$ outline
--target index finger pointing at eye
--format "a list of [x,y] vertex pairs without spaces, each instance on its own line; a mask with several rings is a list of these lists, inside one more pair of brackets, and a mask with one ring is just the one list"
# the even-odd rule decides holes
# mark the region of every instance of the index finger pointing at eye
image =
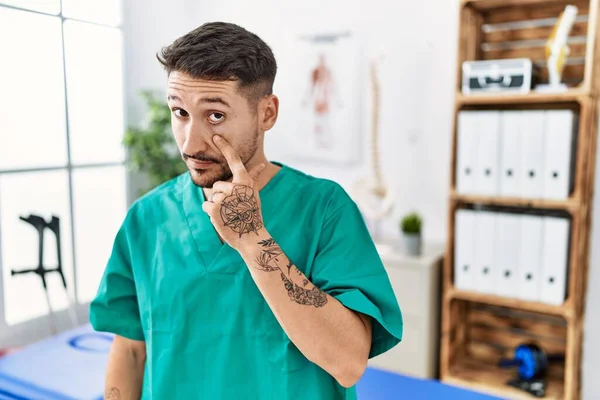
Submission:
[[225,157],[234,176],[240,176],[247,173],[247,171],[241,160],[241,159],[237,153],[229,143],[225,139],[218,135],[215,135],[213,138],[214,143],[219,149]]

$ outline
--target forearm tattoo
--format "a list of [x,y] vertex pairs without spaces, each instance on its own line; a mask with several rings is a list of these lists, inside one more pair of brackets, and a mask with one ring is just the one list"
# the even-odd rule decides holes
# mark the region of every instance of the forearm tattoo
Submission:
[[105,398],[107,400],[117,400],[121,399],[120,393],[119,389],[113,387],[107,390]]
[[260,256],[255,260],[259,270],[267,272],[280,271],[281,277],[285,287],[291,300],[303,305],[312,305],[318,308],[324,306],[327,302],[327,295],[321,290],[315,286],[309,290],[305,288],[309,283],[309,279],[303,278],[303,287],[301,287],[291,280],[291,273],[292,267],[298,276],[303,276],[302,272],[289,260],[286,262],[287,272],[287,276],[279,265],[279,258],[283,255],[283,251],[272,238],[270,238],[257,243],[262,246],[262,250]]
[[[308,305],[312,305],[318,308],[324,306],[327,302],[327,297],[325,293],[315,286],[311,289],[306,289],[299,286],[286,277],[282,272],[281,277],[288,292],[289,298],[299,304]],[[305,286],[308,282],[305,278],[304,282]]]
[[258,230],[263,227],[260,215],[260,211],[257,200],[254,194],[254,190],[250,187],[245,185],[236,185],[233,189],[232,194],[225,198],[222,203],[220,212],[222,220],[225,226],[229,227],[241,237],[245,234],[252,232],[258,234]]
[[279,260],[276,258],[283,253],[280,247],[276,244],[274,240],[270,238],[259,242],[258,244],[262,246],[262,250],[260,256],[256,260],[259,269],[264,271],[269,272],[280,270],[279,266],[275,263]]

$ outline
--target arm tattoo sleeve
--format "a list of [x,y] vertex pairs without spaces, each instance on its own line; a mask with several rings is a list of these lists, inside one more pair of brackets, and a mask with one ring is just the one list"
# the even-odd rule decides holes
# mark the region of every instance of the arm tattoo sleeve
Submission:
[[119,389],[112,387],[106,391],[106,394],[105,399],[108,400],[120,400],[121,398]]
[[327,297],[325,293],[315,286],[311,289],[306,289],[299,286],[293,282],[282,273],[281,272],[281,277],[288,292],[288,295],[292,301],[294,301],[299,304],[306,305],[312,305],[317,308],[324,306],[327,302]]
[[224,225],[230,228],[240,236],[252,232],[258,234],[258,230],[262,228],[262,223],[258,203],[254,194],[254,190],[250,187],[245,185],[236,185],[233,189],[232,194],[225,198],[222,203],[220,212]]
[[[270,238],[259,242],[258,244],[262,246],[262,250],[260,256],[256,260],[259,269],[264,271],[269,272],[280,270],[280,268],[277,264],[278,259],[277,257],[282,255],[283,253],[279,246],[275,242],[274,240]],[[288,270],[290,268],[288,265]]]
[[[303,305],[312,305],[317,308],[324,306],[327,302],[327,294],[314,285],[308,289],[305,287],[309,284],[309,280],[304,277],[302,273],[283,253],[281,249],[272,238],[257,242],[262,248],[260,256],[256,258],[257,269],[267,272],[279,271],[285,287],[291,300]],[[302,287],[295,283],[292,279],[292,268],[295,276],[302,277]],[[280,258],[286,258],[285,265],[287,272],[287,277],[284,270],[279,266]]]

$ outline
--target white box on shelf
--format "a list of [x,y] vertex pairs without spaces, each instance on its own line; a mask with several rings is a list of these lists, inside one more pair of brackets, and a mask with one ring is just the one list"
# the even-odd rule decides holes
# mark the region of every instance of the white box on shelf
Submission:
[[521,167],[521,128],[523,115],[521,111],[502,111],[500,159],[500,196],[516,198],[521,196],[520,182],[522,178]]
[[478,116],[476,111],[462,111],[458,114],[457,129],[456,188],[457,193],[462,194],[473,194],[475,187],[475,169],[477,158],[477,152],[479,136],[477,130],[477,118]]
[[494,287],[497,268],[496,267],[497,258],[495,252],[494,242],[496,222],[496,213],[488,211],[477,211],[475,218],[475,236],[474,240],[475,254],[474,288],[471,290],[487,294],[494,294]]
[[478,143],[476,153],[477,155],[475,169],[475,182],[474,193],[483,196],[497,196],[499,193],[499,170],[500,125],[500,111],[478,111],[476,121],[478,139]]
[[577,136],[575,132],[576,125],[576,121],[574,112],[570,110],[547,110],[545,114],[544,155],[544,186],[543,196],[545,199],[560,200],[564,200],[568,198],[571,192],[573,182],[572,180],[574,167],[573,162],[574,161],[573,152],[575,148],[574,140]]
[[518,214],[506,213],[498,213],[495,242],[496,249],[495,253],[496,257],[496,264],[495,289],[497,295],[514,298],[518,295],[518,275],[519,253],[521,245],[521,232],[520,217]]
[[543,239],[542,274],[540,294],[540,301],[550,304],[557,305],[562,305],[565,299],[567,282],[569,259],[569,253],[570,223],[567,218],[551,217],[544,217],[543,226]]
[[476,270],[475,263],[475,224],[476,212],[471,210],[464,209],[460,209],[455,212],[454,257],[453,263],[454,267],[454,285],[457,289],[464,290],[472,290],[474,287],[474,275]]
[[520,216],[521,244],[519,254],[518,277],[517,281],[518,287],[518,298],[528,301],[539,301],[540,297],[541,267],[541,261],[543,233],[542,235],[543,224],[541,216],[523,214]]
[[544,157],[544,123],[545,113],[541,110],[529,111],[523,111],[522,117],[521,142],[521,166],[520,187],[521,197],[526,198],[542,198],[544,189],[543,183]]

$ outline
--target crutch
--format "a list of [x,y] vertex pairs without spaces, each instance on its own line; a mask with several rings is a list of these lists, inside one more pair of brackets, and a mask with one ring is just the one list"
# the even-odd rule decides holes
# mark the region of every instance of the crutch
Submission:
[[[60,235],[60,221],[58,217],[53,216],[51,222],[47,223],[43,218],[37,215],[30,215],[27,217],[20,217],[20,219],[32,225],[37,230],[39,239],[38,252],[38,265],[36,269],[16,270],[11,270],[11,276],[32,273],[37,274],[41,278],[48,307],[50,320],[49,321],[50,329],[53,334],[57,334],[56,323],[49,295],[46,278],[46,274],[53,272],[58,272],[62,278],[63,286],[66,292],[69,304],[69,312],[73,327],[78,326],[76,315],[74,313],[74,307],[72,299],[68,291],[67,286],[62,267],[62,259]],[[43,264],[44,234],[46,228],[49,228],[56,235],[57,253],[57,268],[51,269],[45,268]]]
[[46,225],[54,234],[56,238],[57,252],[57,267],[56,271],[60,274],[63,285],[68,302],[68,308],[71,321],[73,328],[76,328],[78,325],[78,320],[75,309],[76,303],[73,295],[69,292],[63,270],[62,265],[61,237],[60,230],[60,219],[53,215],[51,221]]

